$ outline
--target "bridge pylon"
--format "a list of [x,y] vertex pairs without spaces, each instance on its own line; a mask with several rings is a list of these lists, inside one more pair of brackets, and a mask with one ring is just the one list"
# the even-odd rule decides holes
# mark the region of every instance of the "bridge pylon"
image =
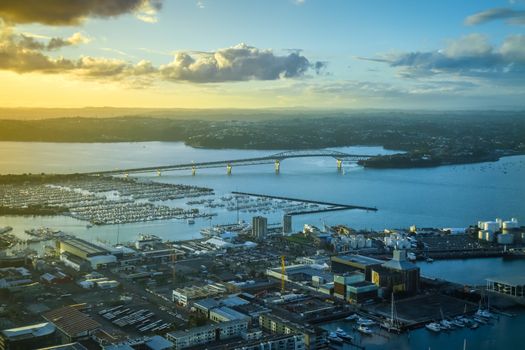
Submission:
[[227,172],[227,175],[231,175],[232,171],[232,167],[231,164],[228,163],[226,168]]
[[157,171],[157,176],[161,176],[161,172],[158,168],[157,170],[156,173]]
[[280,160],[276,159],[278,160],[275,160],[274,165],[275,169],[275,173],[278,174],[280,173]]
[[196,167],[194,166],[192,166],[192,176],[195,176],[196,174]]
[[342,169],[342,167],[343,161],[340,159],[336,159],[337,169],[339,171],[343,170]]

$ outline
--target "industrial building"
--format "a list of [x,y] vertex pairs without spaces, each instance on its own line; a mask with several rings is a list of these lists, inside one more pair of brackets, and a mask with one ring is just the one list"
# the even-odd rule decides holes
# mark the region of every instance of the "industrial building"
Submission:
[[420,269],[414,264],[406,260],[406,250],[394,250],[392,259],[372,269],[372,282],[379,287],[385,290],[386,294],[383,295],[388,295],[392,292],[402,292],[410,294],[415,294],[419,291],[420,279]]
[[177,350],[210,343],[222,340],[236,337],[240,337],[242,333],[247,331],[248,327],[248,320],[236,320],[234,321],[223,322],[216,324],[192,328],[188,330],[183,330],[167,333],[166,338],[174,344],[174,349]]
[[334,296],[341,299],[354,303],[360,303],[367,300],[376,298],[377,296],[378,287],[374,284],[368,281],[365,281],[365,277],[364,273],[356,271],[334,276]]
[[67,260],[77,264],[80,269],[82,262],[88,262],[91,268],[95,270],[99,268],[104,267],[110,264],[116,263],[117,259],[110,251],[104,248],[81,239],[75,238],[68,238],[57,241],[57,250],[61,255],[61,261]]
[[94,332],[101,328],[101,324],[91,318],[74,307],[70,306],[66,306],[61,308],[49,311],[43,314],[43,318],[52,323],[56,328],[61,336],[62,342],[67,343],[89,338]]
[[256,216],[252,218],[252,235],[255,239],[260,241],[264,240],[267,236],[268,231],[267,218],[262,216]]
[[7,329],[0,331],[0,350],[24,350],[55,345],[60,343],[60,339],[57,335],[56,328],[52,323],[46,322],[45,323],[41,323],[17,328]]
[[371,281],[371,272],[374,267],[378,267],[385,262],[384,261],[372,258],[365,256],[354,254],[346,255],[332,256],[331,261],[332,273],[342,273],[356,271],[362,272],[365,276],[365,280]]
[[292,265],[286,266],[284,274],[281,267],[267,269],[267,276],[286,281],[293,282],[309,282],[312,286],[317,287],[333,280],[333,274],[325,270],[325,266],[313,264],[298,264],[296,265]]

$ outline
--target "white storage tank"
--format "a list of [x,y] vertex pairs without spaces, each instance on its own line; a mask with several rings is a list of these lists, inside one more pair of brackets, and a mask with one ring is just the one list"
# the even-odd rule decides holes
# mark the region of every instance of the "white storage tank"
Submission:
[[513,244],[514,240],[514,235],[512,234],[499,234],[497,238],[498,245],[499,244],[505,244],[505,245],[509,244]]
[[366,239],[366,246],[367,248],[371,248],[372,246],[372,239],[368,239],[370,238]]
[[477,225],[479,229],[483,230],[484,228],[484,221],[478,221],[478,224]]
[[485,231],[496,232],[499,228],[499,223],[494,221],[488,221],[484,222],[484,229]]
[[495,236],[494,232],[490,231],[484,231],[485,233],[485,240],[491,242],[493,242],[495,237]]

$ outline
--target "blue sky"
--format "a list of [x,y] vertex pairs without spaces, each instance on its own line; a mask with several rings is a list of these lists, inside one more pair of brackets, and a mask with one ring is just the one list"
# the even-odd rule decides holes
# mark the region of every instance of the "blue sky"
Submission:
[[[46,93],[35,94],[30,103],[36,106],[90,106],[175,107],[207,108],[214,107],[402,108],[456,109],[497,108],[522,109],[525,95],[525,1],[488,1],[286,0],[131,0],[123,8],[100,8],[100,1],[88,0],[91,8],[62,8],[59,0],[28,0],[48,4],[48,9],[0,5],[0,16],[3,20],[3,44],[0,48],[0,74],[4,85],[13,86],[11,94],[0,94],[0,105],[13,106],[29,103],[19,94],[47,86]],[[58,47],[44,46],[53,38],[63,38],[65,44]],[[56,18],[56,7],[70,17]]]

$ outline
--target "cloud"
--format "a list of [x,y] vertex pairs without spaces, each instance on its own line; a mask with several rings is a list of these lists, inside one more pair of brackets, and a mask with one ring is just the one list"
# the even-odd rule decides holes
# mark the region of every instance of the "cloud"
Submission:
[[137,86],[149,85],[159,81],[204,83],[256,80],[275,80],[283,78],[295,78],[303,76],[310,70],[318,72],[324,68],[325,63],[321,62],[310,63],[307,58],[297,53],[293,53],[283,56],[276,55],[270,50],[262,50],[243,44],[213,52],[178,52],[172,62],[156,67],[150,61],[142,60],[135,64],[124,60],[85,56],[75,59],[49,56],[46,52],[65,46],[88,42],[89,39],[77,32],[68,38],[52,38],[46,43],[25,35],[14,33],[10,27],[4,27],[0,33],[0,69],[21,73],[29,73],[34,72],[52,74],[64,73],[87,79],[96,80],[120,81]]
[[130,13],[135,13],[139,19],[150,22],[155,22],[155,13],[161,8],[162,0],[50,0],[2,0],[0,3],[0,18],[2,18],[8,23],[14,24],[21,23],[39,23],[47,25],[77,25],[81,23],[88,17],[108,18]]
[[459,39],[449,42],[447,47],[441,50],[426,52],[413,52],[385,55],[378,58],[360,58],[372,61],[384,63],[399,69],[399,75],[408,78],[419,78],[440,75],[449,75],[491,80],[493,82],[522,85],[525,80],[525,35],[515,35],[507,37],[499,47],[492,46],[484,36],[477,34],[472,34]]
[[326,65],[321,62],[311,63],[307,58],[297,53],[291,53],[285,56],[277,56],[270,50],[263,50],[244,44],[240,44],[235,46],[208,53],[191,54],[186,52],[178,52],[171,63],[160,66],[160,73],[163,79],[170,81],[184,81],[198,83],[257,80],[276,80],[282,78],[294,78],[302,76],[310,69],[318,71]]
[[525,25],[525,11],[521,10],[515,10],[508,8],[494,8],[479,12],[467,17],[465,20],[465,24],[470,25],[475,25],[497,20],[503,20],[508,23],[511,24]]

